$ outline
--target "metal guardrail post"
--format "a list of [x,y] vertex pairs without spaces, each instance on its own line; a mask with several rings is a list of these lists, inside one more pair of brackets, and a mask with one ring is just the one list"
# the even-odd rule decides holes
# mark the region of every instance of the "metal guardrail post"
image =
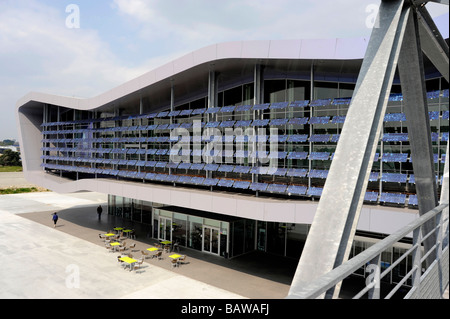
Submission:
[[422,257],[421,244],[422,234],[420,226],[419,228],[416,228],[413,232],[413,244],[415,247],[412,257],[413,267],[412,272],[413,270],[412,279],[412,289],[417,289],[415,290],[420,291],[420,279],[422,272],[422,265],[421,261]]

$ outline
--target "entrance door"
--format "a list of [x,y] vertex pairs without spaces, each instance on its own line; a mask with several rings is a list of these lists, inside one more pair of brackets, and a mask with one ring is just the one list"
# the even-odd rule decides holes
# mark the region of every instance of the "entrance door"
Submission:
[[220,234],[219,229],[217,228],[207,226],[203,226],[202,246],[203,250],[203,251],[219,255],[220,251],[219,252]]
[[172,220],[169,218],[163,217],[159,217],[159,233],[158,237],[159,239],[165,241],[163,240],[171,241],[172,239]]

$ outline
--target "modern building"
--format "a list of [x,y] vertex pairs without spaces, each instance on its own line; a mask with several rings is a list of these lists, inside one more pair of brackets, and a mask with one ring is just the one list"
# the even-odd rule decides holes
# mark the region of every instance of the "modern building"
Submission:
[[[250,41],[220,43],[197,50],[94,98],[83,99],[30,92],[17,102],[17,115],[25,177],[31,182],[58,192],[94,191],[109,194],[108,213],[147,225],[149,236],[227,258],[232,258],[255,250],[298,259],[314,215],[346,115],[368,42],[366,38],[348,39]],[[415,183],[400,83],[396,76],[392,89],[376,154],[353,249],[355,253],[418,217]],[[440,188],[448,141],[449,121],[449,84],[424,56],[430,122],[435,159],[436,183]],[[404,245],[386,253],[383,261],[389,264],[392,254],[407,247],[407,238]],[[401,273],[411,266],[404,260]]]

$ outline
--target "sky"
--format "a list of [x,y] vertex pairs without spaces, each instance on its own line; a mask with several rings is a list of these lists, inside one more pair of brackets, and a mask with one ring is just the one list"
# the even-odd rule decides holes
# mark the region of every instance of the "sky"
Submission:
[[[35,91],[59,95],[87,98],[96,96],[188,53],[209,45],[229,41],[369,37],[379,1],[375,0],[226,0],[54,0],[0,0],[0,139],[18,139],[15,109],[17,101],[29,92]],[[427,4],[432,17],[448,12],[448,6],[437,4]]]

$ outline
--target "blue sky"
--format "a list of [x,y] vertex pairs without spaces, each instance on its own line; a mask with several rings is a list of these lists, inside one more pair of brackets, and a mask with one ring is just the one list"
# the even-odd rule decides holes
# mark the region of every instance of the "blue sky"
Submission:
[[[370,36],[371,30],[367,25],[373,12],[373,7],[378,5],[380,1],[372,0],[331,0],[327,1],[303,0],[145,0],[0,0],[0,110],[0,139],[18,138],[15,116],[15,105],[18,99],[31,91],[79,97],[93,97],[185,54],[205,46],[220,42],[246,40],[267,40],[309,38],[342,38]],[[72,12],[66,12],[66,7],[72,3],[79,8],[79,28],[68,28],[66,22]],[[429,4],[429,9],[433,17],[448,11],[448,6]]]

